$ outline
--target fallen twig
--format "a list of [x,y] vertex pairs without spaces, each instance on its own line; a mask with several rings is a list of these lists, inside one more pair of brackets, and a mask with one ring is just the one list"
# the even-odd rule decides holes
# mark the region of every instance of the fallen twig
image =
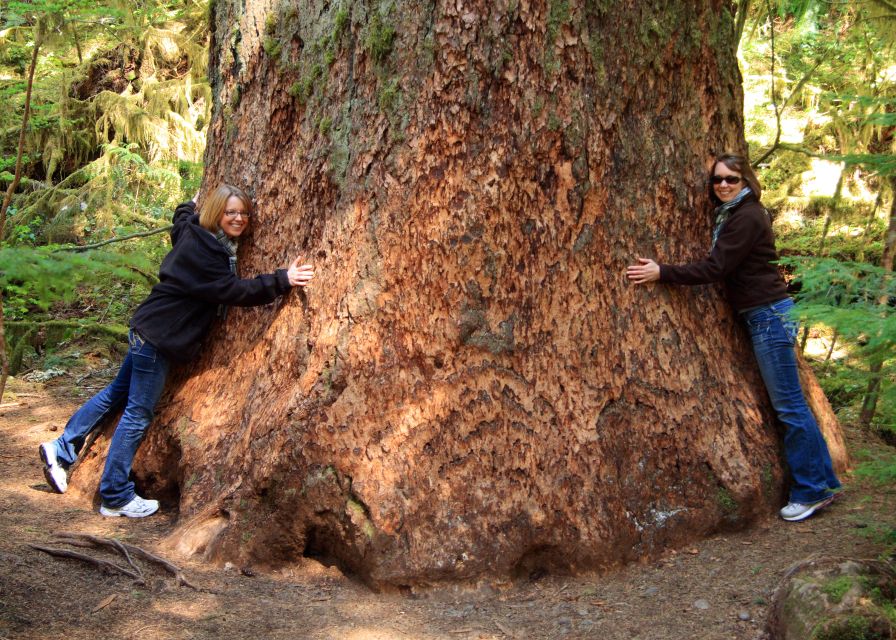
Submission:
[[112,570],[126,575],[132,578],[139,583],[144,584],[143,578],[134,572],[109,561],[93,557],[88,555],[65,549],[46,547],[29,543],[30,547],[54,556],[70,558],[79,560]]

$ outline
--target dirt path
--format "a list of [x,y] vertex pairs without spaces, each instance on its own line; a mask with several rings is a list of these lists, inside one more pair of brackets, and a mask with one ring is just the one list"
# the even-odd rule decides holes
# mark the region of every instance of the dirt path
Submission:
[[787,524],[771,519],[748,532],[715,537],[669,555],[658,563],[635,565],[604,576],[544,577],[514,584],[491,584],[478,589],[441,590],[407,595],[379,595],[333,569],[307,559],[301,567],[272,576],[244,575],[237,569],[210,567],[171,557],[203,591],[189,590],[156,571],[143,587],[129,579],[74,560],[53,558],[28,547],[28,543],[50,544],[54,532],[71,531],[111,537],[160,553],[159,543],[174,524],[172,516],[163,514],[143,520],[108,519],[97,516],[88,500],[50,493],[37,463],[36,445],[57,435],[77,405],[59,390],[12,380],[12,401],[0,407],[0,638],[137,639],[269,638],[366,640],[546,638],[654,639],[658,638],[753,639],[760,636],[771,594],[789,565],[811,556],[876,557],[880,552],[880,535],[896,523],[896,487],[877,487],[849,479],[847,495],[818,516],[802,523]]

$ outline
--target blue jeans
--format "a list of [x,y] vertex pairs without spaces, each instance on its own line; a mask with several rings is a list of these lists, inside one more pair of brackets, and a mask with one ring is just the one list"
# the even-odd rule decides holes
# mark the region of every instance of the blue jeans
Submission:
[[105,505],[114,508],[120,507],[131,501],[135,495],[134,483],[129,479],[133,459],[146,430],[152,421],[154,409],[161,395],[169,367],[167,359],[133,330],[129,334],[129,350],[115,379],[104,389],[82,406],[69,420],[62,435],[54,442],[57,459],[66,467],[74,463],[89,434],[106,418],[124,407],[124,411],[113,435],[100,484],[100,494]]
[[775,411],[786,429],[784,440],[785,455],[792,475],[791,502],[812,503],[822,499],[841,486],[833,470],[829,451],[815,419],[805,400],[800,383],[794,346],[799,324],[790,316],[794,303],[789,297],[779,301],[742,312],[742,316],[748,326],[760,371]]

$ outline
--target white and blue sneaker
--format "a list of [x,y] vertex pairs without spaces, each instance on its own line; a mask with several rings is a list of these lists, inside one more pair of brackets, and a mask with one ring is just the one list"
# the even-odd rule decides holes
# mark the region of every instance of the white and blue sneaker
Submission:
[[59,493],[65,493],[67,489],[67,471],[59,464],[56,455],[54,442],[44,442],[39,447],[39,455],[45,466],[43,470],[44,475],[50,487],[55,491]]
[[835,495],[832,494],[818,501],[811,503],[790,502],[780,510],[781,517],[786,521],[794,522],[803,520],[809,517],[821,509],[829,505],[835,499]]
[[116,508],[108,507],[104,504],[99,509],[100,514],[107,517],[116,517],[123,516],[133,518],[140,518],[149,516],[156,512],[159,508],[159,503],[155,500],[147,500],[135,494],[134,498],[125,505]]

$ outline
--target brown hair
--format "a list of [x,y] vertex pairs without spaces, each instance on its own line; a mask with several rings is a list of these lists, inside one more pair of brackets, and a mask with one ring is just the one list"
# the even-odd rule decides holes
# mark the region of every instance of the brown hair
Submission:
[[729,170],[740,173],[742,177],[750,188],[757,200],[761,198],[761,189],[757,178],[748,160],[743,156],[732,154],[722,154],[715,159],[711,167],[707,181],[707,187],[710,200],[716,205],[722,204],[713,190],[712,178],[714,174],[716,165],[720,163],[724,164]]
[[246,212],[251,215],[253,208],[252,201],[243,190],[228,184],[221,184],[209,196],[204,199],[200,208],[199,219],[200,225],[214,234],[219,230],[221,221],[229,198],[235,196],[243,203]]

